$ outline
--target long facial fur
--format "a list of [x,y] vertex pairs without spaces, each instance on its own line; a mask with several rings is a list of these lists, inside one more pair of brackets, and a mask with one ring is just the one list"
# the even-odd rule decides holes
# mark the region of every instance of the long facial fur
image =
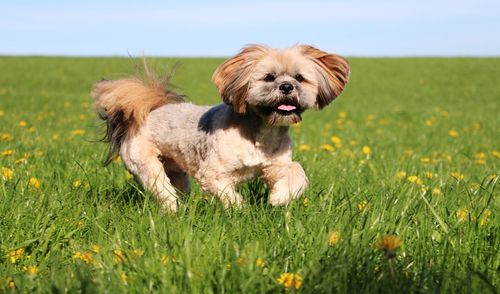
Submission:
[[[261,45],[251,45],[244,48],[239,54],[223,63],[215,72],[213,76],[213,81],[218,88],[219,92],[225,103],[233,106],[235,112],[242,113],[253,112],[262,118],[268,125],[289,125],[300,121],[302,112],[309,108],[316,109],[322,109],[337,97],[343,90],[348,80],[350,71],[348,63],[343,57],[325,52],[308,45],[297,45],[284,50],[274,49]],[[286,96],[279,88],[283,83],[290,83],[294,90]],[[297,108],[293,111],[278,111],[277,107],[281,104],[293,105]],[[267,75],[273,75],[274,81],[266,80]]]

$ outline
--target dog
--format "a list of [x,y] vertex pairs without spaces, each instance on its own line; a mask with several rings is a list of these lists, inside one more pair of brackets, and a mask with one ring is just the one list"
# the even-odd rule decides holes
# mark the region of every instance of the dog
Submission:
[[198,106],[188,102],[183,97],[170,89],[167,80],[159,80],[151,75],[145,80],[134,78],[114,80],[104,80],[95,84],[91,94],[94,99],[94,108],[107,125],[105,139],[110,145],[107,163],[118,153],[126,167],[147,191],[151,191],[163,210],[175,212],[178,206],[179,193],[190,193],[190,177],[197,180],[204,191],[219,198],[225,206],[242,206],[242,196],[236,190],[237,184],[253,178],[260,178],[267,184],[270,192],[269,201],[271,205],[285,205],[303,194],[308,185],[308,180],[300,164],[292,161],[292,143],[288,132],[289,126],[302,121],[301,114],[308,109],[320,110],[340,95],[349,79],[350,69],[348,61],[339,55],[327,53],[312,46],[299,44],[286,49],[274,49],[264,45],[247,45],[238,54],[222,63],[214,72],[212,79],[224,103],[213,106]]

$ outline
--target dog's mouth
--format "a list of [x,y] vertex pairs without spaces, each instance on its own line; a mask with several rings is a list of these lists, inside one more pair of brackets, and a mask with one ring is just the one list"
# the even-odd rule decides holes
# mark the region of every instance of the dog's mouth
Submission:
[[301,115],[305,109],[300,105],[296,99],[281,99],[281,100],[272,105],[260,105],[256,106],[257,113],[266,120],[268,124],[273,125],[289,125],[302,121]]

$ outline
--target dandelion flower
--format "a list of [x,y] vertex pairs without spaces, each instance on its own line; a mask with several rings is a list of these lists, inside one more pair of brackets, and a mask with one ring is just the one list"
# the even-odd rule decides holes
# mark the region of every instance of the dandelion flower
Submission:
[[7,287],[11,289],[14,289],[16,286],[15,281],[11,278],[9,277],[7,280]]
[[72,184],[72,186],[76,188],[80,187],[82,183],[81,184],[81,180],[77,179],[78,180],[74,180]]
[[31,177],[29,180],[29,185],[35,189],[39,189],[41,184],[39,180],[35,177]]
[[500,158],[500,152],[495,150],[496,151],[493,151],[491,152],[492,156],[496,158]]
[[337,231],[333,231],[329,233],[328,238],[328,245],[333,246],[337,244],[339,242],[340,238],[340,233]]
[[27,163],[27,159],[23,157],[21,158],[20,158],[14,161],[14,163],[19,165],[20,164],[25,164]]
[[38,267],[34,265],[30,265],[32,266],[24,266],[22,269],[22,270],[25,274],[32,275],[36,275],[38,272]]
[[406,178],[407,173],[404,171],[400,171],[396,173],[396,177],[400,179],[402,179]]
[[443,193],[441,189],[439,188],[433,188],[431,192],[432,195],[438,196],[443,195]]
[[95,253],[99,253],[101,251],[101,247],[100,246],[96,244],[92,244],[91,247],[91,249],[90,250]]
[[15,152],[16,151],[12,150],[8,149],[10,150],[5,150],[1,152],[1,155],[4,156],[10,156],[14,154]]
[[433,179],[433,175],[434,176],[432,172],[427,171],[427,172],[424,173],[424,176],[428,179]]
[[332,136],[330,139],[332,143],[336,148],[340,148],[342,145],[342,139],[340,137],[336,136]]
[[7,254],[7,258],[8,258],[10,262],[14,264],[15,263],[24,256],[25,251],[24,248],[20,248],[16,250],[14,250],[12,251]]
[[311,149],[310,145],[306,144],[300,144],[298,148],[299,151],[301,152],[310,151]]
[[328,144],[321,144],[320,147],[323,150],[329,152],[334,151],[334,147],[332,145]]
[[457,180],[464,180],[465,177],[464,174],[462,174],[458,172],[452,172],[451,171],[450,176]]
[[125,260],[125,256],[122,250],[116,249],[113,251],[114,255],[114,260],[115,264],[120,264],[124,262]]
[[362,153],[367,156],[371,155],[372,153],[372,151],[370,147],[366,145],[362,147]]
[[24,128],[25,127],[29,124],[24,120],[22,120],[19,122],[19,126]]
[[131,252],[135,255],[133,256],[140,257],[144,254],[144,250],[139,248],[137,248],[135,249]]
[[456,214],[457,219],[461,222],[466,221],[468,218],[469,213],[467,208],[464,208],[457,210],[455,214]]
[[129,279],[128,275],[125,273],[121,273],[120,276],[121,281],[125,284],[127,284]]
[[431,119],[427,119],[426,121],[425,119],[425,125],[428,126],[432,126],[434,123],[435,122]]
[[83,135],[85,134],[85,130],[83,129],[76,129],[70,132],[70,134],[74,136],[79,135]]
[[491,214],[492,214],[491,209],[490,211],[487,207],[483,212],[480,219],[480,226],[483,226],[489,223]]
[[3,180],[8,181],[12,179],[14,173],[11,168],[2,167],[1,170],[1,176]]
[[422,185],[423,183],[423,182],[419,177],[415,175],[410,175],[412,176],[408,176],[407,179],[409,182],[414,183],[418,185]]
[[283,273],[278,277],[277,282],[282,285],[285,289],[289,289],[293,288],[298,289],[300,288],[302,284],[303,278],[300,274],[294,273]]
[[3,117],[5,114],[6,113],[2,110],[0,110],[0,117]]
[[428,157],[421,157],[420,159],[421,163],[425,164],[429,164],[431,161],[432,160]]
[[364,200],[359,203],[357,205],[358,210],[361,211],[365,210],[366,207],[368,203],[366,200]]
[[13,136],[11,134],[7,133],[3,133],[1,134],[0,135],[0,140],[3,141],[9,141],[13,140]]
[[377,247],[384,251],[389,259],[395,257],[395,253],[403,243],[403,242],[398,236],[394,235],[385,235],[380,238],[378,244],[377,242]]
[[367,121],[371,122],[372,121],[375,119],[375,115],[371,114],[370,113],[367,117]]
[[347,116],[347,112],[343,111],[339,112],[338,116],[341,118],[346,118]]
[[85,264],[89,265],[94,264],[94,260],[93,257],[92,252],[88,252],[80,253],[82,252],[77,252],[72,256],[73,260],[80,260],[84,262]]
[[305,207],[309,206],[310,201],[309,198],[305,197],[303,200],[303,204]]
[[448,135],[453,138],[455,138],[459,136],[459,133],[455,130],[451,129],[453,130],[449,130],[448,133]]
[[165,254],[163,254],[160,259],[161,263],[164,265],[166,265],[167,264],[169,260],[169,256]]
[[255,265],[259,267],[265,267],[266,263],[265,263],[264,259],[260,258],[257,258],[255,261]]

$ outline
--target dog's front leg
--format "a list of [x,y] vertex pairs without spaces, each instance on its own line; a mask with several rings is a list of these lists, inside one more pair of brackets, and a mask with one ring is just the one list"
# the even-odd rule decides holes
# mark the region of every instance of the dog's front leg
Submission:
[[308,180],[301,165],[295,162],[291,162],[289,163],[280,163],[271,165],[263,169],[263,178],[267,183],[270,190],[269,202],[273,205],[287,205],[291,199],[299,198],[308,186]]
[[226,179],[222,180],[212,179],[207,179],[199,182],[202,184],[202,189],[211,194],[218,197],[226,208],[232,206],[241,207],[242,203],[242,196],[236,191],[235,187],[236,183],[230,182],[232,181]]

